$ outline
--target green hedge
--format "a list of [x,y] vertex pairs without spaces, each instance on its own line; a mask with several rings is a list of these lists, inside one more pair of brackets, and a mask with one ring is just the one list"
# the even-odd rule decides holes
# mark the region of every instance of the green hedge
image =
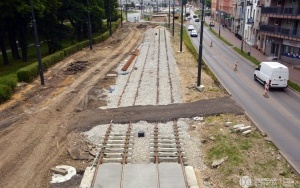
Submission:
[[7,85],[4,85],[0,84],[0,103],[4,103],[3,102],[10,99],[11,98],[12,90],[13,92],[12,88]]
[[66,57],[67,57],[77,52],[78,50],[77,51],[77,46],[75,45],[73,45],[69,47],[63,49],[64,55]]
[[199,56],[198,58],[198,53],[195,48],[190,39],[187,31],[184,29],[183,32],[183,40],[188,49],[193,55],[198,61]]
[[79,51],[88,46],[89,46],[89,40],[85,40],[85,41],[80,42],[76,44],[77,48],[78,52]]
[[65,55],[64,57],[64,51],[59,51],[55,53],[45,57],[45,58],[42,59],[43,69],[46,70],[58,62],[64,59]]
[[19,81],[30,82],[32,82],[37,75],[38,73],[38,62],[36,62],[34,63],[29,65],[18,70],[17,73],[17,77]]

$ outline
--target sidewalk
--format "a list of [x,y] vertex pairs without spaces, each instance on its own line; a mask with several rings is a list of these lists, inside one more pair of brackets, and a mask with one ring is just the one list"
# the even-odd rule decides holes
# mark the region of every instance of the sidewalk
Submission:
[[[234,46],[240,48],[241,48],[241,40],[240,40],[236,37],[235,37],[234,33],[227,29],[228,28],[223,29],[222,25],[220,29],[220,35]],[[292,64],[290,64],[284,63],[279,60],[275,60],[285,65],[288,67],[289,67],[290,72],[290,76],[289,77],[291,81],[299,85],[300,85],[300,67],[296,69],[295,67],[294,69]],[[255,57],[258,61],[262,62],[263,61],[271,61],[271,59],[267,56],[264,55],[259,51],[255,48],[251,47],[251,56]],[[217,34],[219,31],[219,23],[215,22],[215,26],[210,28],[212,28]],[[244,43],[244,47],[243,48],[245,52],[249,52],[249,45],[248,45]],[[205,21],[208,25],[211,17],[207,17],[209,16],[205,17]]]

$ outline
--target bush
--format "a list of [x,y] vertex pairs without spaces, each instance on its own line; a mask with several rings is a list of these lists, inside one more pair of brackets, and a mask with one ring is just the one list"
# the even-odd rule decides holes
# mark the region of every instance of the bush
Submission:
[[51,67],[51,66],[64,59],[65,55],[64,57],[64,51],[59,51],[55,53],[45,57],[45,58],[42,59],[43,69],[46,70]]
[[78,52],[79,51],[88,46],[89,46],[89,40],[84,40],[86,41],[83,41],[79,43],[76,44],[77,48]]
[[9,86],[13,91],[17,85],[17,81],[14,75],[10,75],[12,76],[7,76],[0,78],[0,83],[1,85],[5,85]]
[[22,68],[17,71],[17,76],[19,81],[30,82],[32,82],[38,73],[38,62],[36,62],[32,64]]
[[67,57],[73,54],[78,51],[77,48],[77,46],[75,45],[73,45],[69,47],[63,49],[64,55],[66,57]]
[[4,85],[0,84],[0,103],[4,103],[3,102],[10,99],[11,97],[12,92],[12,88],[10,86],[6,85]]
[[106,32],[102,34],[103,41],[109,38],[110,36],[109,31]]

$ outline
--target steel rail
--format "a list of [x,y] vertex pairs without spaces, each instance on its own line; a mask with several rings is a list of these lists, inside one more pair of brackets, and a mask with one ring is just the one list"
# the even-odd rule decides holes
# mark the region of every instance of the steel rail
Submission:
[[182,160],[183,157],[181,151],[182,153],[181,148],[181,146],[179,140],[179,133],[177,124],[177,120],[175,118],[173,121],[173,128],[175,136],[177,146],[178,154],[178,162],[181,166],[184,178],[186,188],[188,188],[189,187],[187,182],[187,178],[183,162],[183,158]]
[[127,160],[126,162],[127,157],[126,155],[128,151],[128,147],[130,138],[131,128],[131,121],[128,126],[127,132],[126,133],[125,144],[123,154],[122,164],[121,177],[120,184],[120,188],[123,188],[123,184],[124,172],[124,167],[126,163],[127,165]]
[[106,132],[105,135],[102,145],[102,147],[100,151],[100,156],[99,156],[97,165],[95,171],[92,182],[91,187],[95,187],[94,186],[95,181],[99,166],[99,164],[102,164],[102,160],[104,156],[104,150],[105,146],[107,143],[108,138],[112,128],[112,122],[111,120],[109,127],[108,127]]

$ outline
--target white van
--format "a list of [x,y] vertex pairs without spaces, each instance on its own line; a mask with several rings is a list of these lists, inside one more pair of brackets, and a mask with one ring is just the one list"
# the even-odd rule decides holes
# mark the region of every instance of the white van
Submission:
[[284,88],[288,87],[289,73],[289,68],[284,65],[277,62],[261,62],[259,66],[255,69],[254,76],[254,80],[257,80],[263,84],[269,83],[269,88]]

